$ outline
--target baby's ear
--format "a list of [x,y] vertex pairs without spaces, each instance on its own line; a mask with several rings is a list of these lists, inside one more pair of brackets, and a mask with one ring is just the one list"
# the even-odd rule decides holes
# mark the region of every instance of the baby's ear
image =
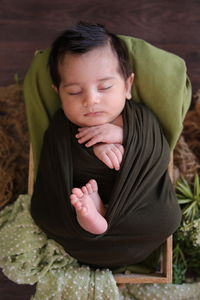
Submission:
[[51,86],[54,90],[57,94],[58,93],[58,89],[53,83]]
[[134,73],[130,73],[132,74],[127,78],[126,83],[126,90],[127,88],[126,97],[127,99],[131,99],[132,97],[131,90],[134,79]]

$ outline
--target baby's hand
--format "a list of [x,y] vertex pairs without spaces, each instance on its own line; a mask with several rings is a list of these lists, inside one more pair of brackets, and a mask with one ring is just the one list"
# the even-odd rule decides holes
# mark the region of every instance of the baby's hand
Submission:
[[120,169],[120,165],[123,157],[124,151],[124,147],[120,144],[98,144],[93,146],[93,150],[98,159],[102,161],[104,163],[110,168],[113,169],[118,170]]
[[88,147],[92,146],[98,143],[104,143],[111,144],[109,143],[116,144],[122,144],[123,140],[123,130],[121,127],[108,123],[105,124],[97,126],[86,127],[80,128],[78,129],[79,133],[75,135],[77,139],[80,144],[87,142],[84,146]]

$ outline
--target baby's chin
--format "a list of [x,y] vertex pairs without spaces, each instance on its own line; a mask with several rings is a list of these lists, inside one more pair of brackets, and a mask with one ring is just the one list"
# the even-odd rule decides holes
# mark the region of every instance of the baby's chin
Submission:
[[93,118],[92,120],[78,121],[73,121],[74,124],[80,127],[87,127],[98,126],[103,125],[111,122],[108,121],[110,120],[101,120],[97,118]]
[[109,122],[85,122],[83,123],[76,123],[77,126],[82,127],[90,127],[103,125]]

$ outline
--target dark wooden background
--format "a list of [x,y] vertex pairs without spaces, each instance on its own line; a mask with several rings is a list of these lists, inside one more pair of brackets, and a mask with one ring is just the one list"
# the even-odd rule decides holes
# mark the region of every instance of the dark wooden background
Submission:
[[[19,78],[23,79],[36,49],[43,49],[49,47],[53,39],[68,26],[80,20],[99,22],[105,25],[112,31],[118,34],[131,35],[145,40],[161,48],[174,53],[185,59],[188,68],[188,72],[193,86],[193,94],[200,88],[199,78],[200,76],[200,0],[109,0],[105,1],[89,0],[0,0],[0,86],[7,85],[14,82],[14,75],[18,74]],[[28,300],[35,289],[30,286],[26,286],[18,285],[9,281],[1,272],[0,275],[0,300]]]
[[51,42],[59,32],[64,30],[68,26],[79,20],[95,21],[106,25],[112,31],[119,34],[129,35],[141,38],[159,47],[174,53],[185,59],[188,67],[188,72],[192,82],[194,91],[200,88],[199,84],[200,68],[200,0],[123,0],[109,0],[105,1],[89,0],[0,0],[0,85],[6,85],[13,82],[16,73],[23,79],[35,50],[49,47]]

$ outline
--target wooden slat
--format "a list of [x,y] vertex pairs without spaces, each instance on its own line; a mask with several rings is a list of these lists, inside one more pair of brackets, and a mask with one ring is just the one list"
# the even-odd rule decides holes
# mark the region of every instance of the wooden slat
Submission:
[[29,158],[29,171],[28,186],[28,194],[31,195],[33,194],[34,178],[34,171],[33,156],[32,146],[30,143]]
[[172,236],[171,236],[167,238],[165,246],[163,250],[163,262],[161,264],[161,274],[162,272],[165,276],[168,284],[172,282],[172,262],[173,244],[173,240]]

